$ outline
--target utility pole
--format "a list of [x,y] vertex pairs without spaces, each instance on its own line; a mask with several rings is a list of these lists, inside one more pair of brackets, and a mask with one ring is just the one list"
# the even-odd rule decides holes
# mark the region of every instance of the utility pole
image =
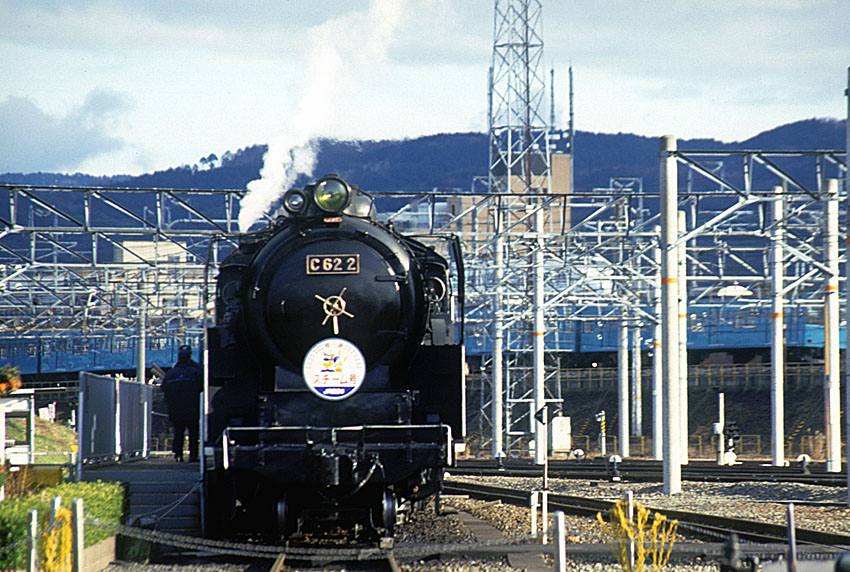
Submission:
[[680,402],[681,385],[679,368],[678,323],[678,251],[676,244],[678,237],[678,216],[677,206],[678,192],[677,159],[675,155],[677,143],[673,136],[663,136],[660,142],[661,241],[662,259],[662,330],[663,422],[663,492],[668,495],[680,493],[681,489]]

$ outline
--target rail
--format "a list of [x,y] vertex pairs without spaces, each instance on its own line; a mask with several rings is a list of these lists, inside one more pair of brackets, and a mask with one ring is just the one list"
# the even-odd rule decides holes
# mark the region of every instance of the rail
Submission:
[[[693,461],[682,468],[682,479],[689,481],[736,483],[749,482],[794,483],[823,486],[842,487],[846,485],[846,474],[827,472],[823,465],[808,465],[804,471],[802,466],[777,467],[756,462],[748,462],[732,466],[718,466],[715,462]],[[451,475],[541,478],[543,468],[528,461],[519,459],[509,459],[500,465],[495,460],[483,459],[464,459],[458,461],[457,466],[451,469]],[[548,464],[548,478],[599,480],[608,480],[611,476],[612,466],[601,460],[571,460],[551,459]],[[627,459],[617,465],[617,470],[622,481],[641,482],[660,482],[663,478],[661,461]]]

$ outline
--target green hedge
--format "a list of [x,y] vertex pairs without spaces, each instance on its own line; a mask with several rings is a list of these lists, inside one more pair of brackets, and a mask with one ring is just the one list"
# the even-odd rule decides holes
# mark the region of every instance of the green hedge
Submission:
[[[110,524],[121,524],[125,497],[125,489],[121,483],[99,481],[66,483],[43,489],[33,496],[9,499],[0,502],[0,569],[26,569],[27,542],[29,525],[29,512],[35,508],[39,514],[39,519],[50,510],[50,501],[57,496],[62,499],[62,505],[70,509],[74,499],[82,498],[86,520],[97,519]],[[114,535],[107,530],[86,524],[85,529],[85,545],[89,546]]]

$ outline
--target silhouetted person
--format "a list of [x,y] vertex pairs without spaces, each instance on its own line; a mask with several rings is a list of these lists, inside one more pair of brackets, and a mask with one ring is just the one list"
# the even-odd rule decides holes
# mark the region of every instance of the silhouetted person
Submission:
[[199,436],[199,396],[202,390],[202,371],[200,365],[191,359],[191,346],[183,345],[178,348],[178,361],[169,371],[166,375],[161,386],[164,392],[170,419],[174,427],[173,451],[177,462],[182,462],[183,456],[184,433],[188,428],[189,440],[190,463],[198,460]]

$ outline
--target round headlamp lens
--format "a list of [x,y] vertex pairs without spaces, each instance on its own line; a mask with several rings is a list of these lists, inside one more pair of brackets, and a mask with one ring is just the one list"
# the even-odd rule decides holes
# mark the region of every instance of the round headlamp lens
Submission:
[[346,183],[338,179],[332,178],[321,180],[317,185],[314,194],[314,199],[317,205],[323,210],[327,212],[340,212],[347,206],[350,196],[350,191]]
[[284,197],[284,206],[290,213],[297,214],[304,210],[306,203],[306,199],[303,192],[296,190],[289,190]]

